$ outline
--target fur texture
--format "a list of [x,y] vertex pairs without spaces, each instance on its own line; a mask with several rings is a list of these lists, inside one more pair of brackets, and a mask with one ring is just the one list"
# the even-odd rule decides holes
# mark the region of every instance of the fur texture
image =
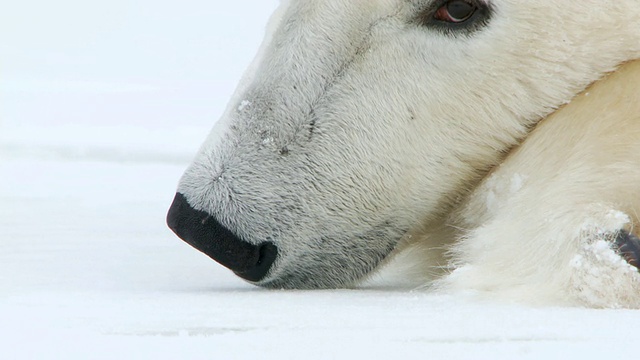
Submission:
[[449,222],[470,230],[455,247],[455,270],[444,282],[445,286],[461,289],[474,289],[502,293],[507,296],[532,302],[570,302],[593,306],[640,306],[640,273],[617,254],[614,240],[620,230],[635,231],[634,224],[639,224],[640,196],[640,62],[636,61],[594,85],[571,103],[542,122],[512,154],[483,181]]
[[448,261],[442,247],[454,244],[455,254],[450,263],[456,270],[438,282],[444,288],[485,290],[522,300],[577,303],[592,306],[639,306],[638,275],[607,246],[620,229],[632,229],[640,203],[638,88],[638,65],[629,65],[623,74],[594,87],[534,130],[535,125],[617,66],[640,56],[640,4],[637,0],[601,1],[507,0],[473,1],[491,14],[471,27],[452,28],[427,24],[443,0],[290,0],[279,8],[258,58],[226,112],[183,177],[178,189],[196,209],[209,213],[244,240],[255,245],[267,241],[277,244],[279,256],[267,277],[257,285],[281,288],[316,288],[353,286],[406,244],[418,243],[431,250],[428,256],[437,265]]

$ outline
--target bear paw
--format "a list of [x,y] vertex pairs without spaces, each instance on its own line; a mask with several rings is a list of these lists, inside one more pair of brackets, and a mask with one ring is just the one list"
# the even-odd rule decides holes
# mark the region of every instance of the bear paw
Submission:
[[636,268],[640,269],[640,238],[637,236],[627,231],[623,230],[618,233],[618,235],[614,242],[617,249],[618,254],[630,264]]

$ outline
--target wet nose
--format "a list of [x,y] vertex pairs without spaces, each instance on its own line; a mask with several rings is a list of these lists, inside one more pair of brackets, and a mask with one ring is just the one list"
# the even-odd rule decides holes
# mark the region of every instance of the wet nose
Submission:
[[241,239],[223,225],[214,217],[205,212],[194,209],[187,201],[183,194],[177,193],[167,215],[167,223],[170,229],[181,239],[219,263],[233,271],[237,275],[247,280],[257,282],[265,277],[277,256],[277,248],[273,243],[267,242],[255,246]]

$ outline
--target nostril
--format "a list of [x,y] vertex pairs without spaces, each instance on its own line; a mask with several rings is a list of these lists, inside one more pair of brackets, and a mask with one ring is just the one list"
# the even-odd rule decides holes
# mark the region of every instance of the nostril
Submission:
[[239,276],[247,280],[256,282],[264,278],[277,258],[277,248],[272,242],[267,242],[257,245],[252,244],[240,238],[222,224],[213,216],[206,212],[194,209],[188,202],[184,195],[177,193],[167,215],[167,224],[176,235],[193,247],[207,255],[214,260],[233,271]]
[[234,271],[239,276],[250,281],[259,281],[265,276],[277,258],[277,247],[273,243],[267,242],[259,245],[256,254],[256,259],[253,266],[243,271]]
[[259,266],[263,264],[268,263],[273,253],[272,249],[271,248],[272,244],[271,243],[268,243],[261,245],[259,249],[259,255],[257,263],[258,267]]

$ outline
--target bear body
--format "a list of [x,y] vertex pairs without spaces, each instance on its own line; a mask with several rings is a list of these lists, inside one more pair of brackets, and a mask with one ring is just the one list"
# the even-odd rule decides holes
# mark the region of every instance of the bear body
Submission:
[[455,271],[444,281],[447,285],[462,289],[476,289],[502,292],[523,301],[544,302],[572,301],[589,306],[640,306],[640,275],[636,268],[620,257],[615,240],[622,231],[633,233],[638,231],[640,202],[640,126],[640,62],[632,62],[588,89],[563,108],[539,124],[521,145],[513,151],[503,163],[492,171],[451,219],[459,228],[469,229],[455,247]]

